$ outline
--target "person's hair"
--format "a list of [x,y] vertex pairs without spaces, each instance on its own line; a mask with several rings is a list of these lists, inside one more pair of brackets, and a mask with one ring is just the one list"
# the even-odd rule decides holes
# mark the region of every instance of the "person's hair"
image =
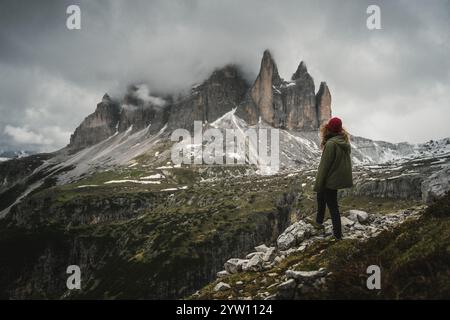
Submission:
[[348,144],[350,140],[350,135],[344,128],[339,132],[338,133],[329,131],[325,123],[320,127],[320,141],[321,139],[320,145],[322,149],[323,149],[327,141],[332,137],[339,135],[343,136],[343,137]]

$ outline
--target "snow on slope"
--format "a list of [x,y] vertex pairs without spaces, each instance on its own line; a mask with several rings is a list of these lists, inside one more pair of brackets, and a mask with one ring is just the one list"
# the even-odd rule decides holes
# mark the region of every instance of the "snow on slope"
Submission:
[[[149,127],[134,133],[130,130],[115,134],[93,146],[84,149],[71,155],[68,149],[62,149],[38,168],[32,173],[45,172],[44,178],[29,186],[25,193],[18,198],[15,203],[19,201],[30,192],[39,187],[44,180],[51,176],[56,177],[59,185],[75,181],[87,175],[117,167],[123,167],[132,168],[137,165],[136,158],[144,154],[148,157],[150,162],[158,157],[159,163],[154,163],[161,169],[161,163],[168,164],[167,168],[180,167],[170,163],[170,147],[173,143],[168,143],[171,132],[167,132],[166,126],[156,134],[149,134]],[[224,155],[231,159],[246,160],[252,159],[256,165],[249,169],[246,174],[275,174],[279,172],[295,172],[306,169],[314,169],[320,159],[319,136],[317,131],[301,132],[279,129],[279,170],[275,167],[266,164],[258,153],[258,145],[253,143],[240,144],[236,150],[226,147]],[[392,143],[372,140],[355,136],[351,138],[352,150],[352,161],[355,166],[361,165],[366,167],[384,163],[395,163],[399,165],[403,163],[431,159],[431,164],[439,165],[450,152],[450,138],[415,145],[406,143]],[[204,130],[210,128],[219,129],[225,137],[226,129],[233,129],[236,135],[243,139],[248,129],[274,129],[262,121],[252,127],[235,115],[235,110],[231,110],[210,124],[204,124]],[[209,148],[212,141],[193,146],[192,141],[185,141],[192,146],[194,151],[198,151],[202,148]],[[132,181],[138,183],[155,183],[144,179]],[[9,207],[1,212],[0,217],[5,215],[9,210]],[[268,139],[268,154],[270,154],[270,137]],[[111,181],[111,183],[119,183],[131,181]],[[202,155],[194,152],[195,156]],[[246,159],[241,159],[244,154]]]
[[[444,139],[444,141],[436,141],[431,143],[416,145],[405,143],[397,143],[397,144],[381,141],[376,141],[356,136],[351,136],[352,154],[352,160],[355,165],[364,165],[397,161],[405,158],[407,159],[421,157],[427,154],[433,155],[448,152],[450,151],[450,139]],[[305,165],[316,165],[320,158],[321,151],[319,147],[319,136],[318,131],[302,132],[279,129],[280,170],[287,170],[297,169]],[[235,115],[234,110],[227,113],[212,123],[210,127],[219,128],[224,128],[239,129],[239,133],[251,128],[258,129],[271,128],[268,124],[261,122],[254,126],[249,126],[246,122]],[[256,153],[256,148],[251,149]]]
[[[40,169],[46,169],[50,167],[57,170],[71,168],[69,170],[58,174],[58,183],[63,184],[73,181],[87,174],[117,166],[127,166],[132,167],[136,163],[130,164],[132,160],[143,154],[157,154],[161,156],[160,151],[151,153],[152,148],[160,141],[169,140],[170,132],[166,132],[166,126],[156,134],[152,135],[148,132],[149,127],[134,133],[130,130],[115,134],[95,145],[82,150],[74,154],[70,154],[64,149],[53,158],[47,161]],[[446,139],[415,145],[404,143],[397,144],[380,141],[375,141],[355,136],[351,138],[352,150],[352,160],[355,165],[365,165],[427,157],[450,153],[450,139]],[[320,158],[319,137],[317,131],[305,132],[291,131],[279,129],[279,170],[284,171],[290,171],[317,165]],[[226,146],[224,156],[235,159],[257,164],[255,173],[264,174],[273,174],[279,172],[272,166],[267,166],[258,153],[258,145],[253,143],[241,144],[236,149],[232,149],[229,142],[225,140]],[[248,129],[273,129],[267,124],[261,121],[257,125],[251,126],[235,115],[235,108],[209,124],[204,124],[204,130],[211,128],[219,129],[226,136],[226,129],[233,129],[236,135],[243,139]],[[210,148],[211,141],[207,142],[203,141],[203,145],[193,145],[191,141],[185,141],[186,145],[190,144],[194,156],[201,157],[200,148]],[[164,155],[167,161],[170,161],[170,150],[164,150]],[[270,131],[268,130],[268,154],[270,154]],[[208,154],[203,151],[203,159],[208,159]],[[241,159],[244,154],[246,159]]]
[[[318,139],[317,132],[302,132],[290,131],[278,129],[279,142],[278,146],[279,152],[279,167],[271,165],[264,165],[266,163],[258,152],[259,148],[258,144],[241,145],[238,154],[242,154],[246,147],[247,149],[246,160],[253,159],[258,167],[257,173],[266,175],[277,173],[278,169],[283,171],[292,168],[296,168],[300,166],[309,164],[320,157],[320,151],[318,145]],[[270,140],[272,127],[263,121],[259,121],[257,125],[251,126],[235,115],[235,110],[232,110],[213,122],[210,126],[219,129],[234,129],[237,135],[243,139],[248,129],[255,129],[258,134],[267,134],[267,155],[271,155],[271,144]],[[227,156],[231,157],[235,156],[235,152],[231,149],[226,148]]]
[[58,174],[58,183],[63,184],[71,182],[76,180],[83,175],[93,173],[101,169],[105,169],[117,166],[125,166],[133,159],[151,150],[162,136],[166,128],[164,126],[157,134],[153,135],[148,133],[148,127],[132,134],[130,130],[120,133],[116,133],[108,138],[95,145],[84,149],[74,154],[69,154],[64,149],[53,158],[46,162],[40,169],[45,169],[53,165],[53,170],[61,170],[66,168],[70,168],[70,170]]

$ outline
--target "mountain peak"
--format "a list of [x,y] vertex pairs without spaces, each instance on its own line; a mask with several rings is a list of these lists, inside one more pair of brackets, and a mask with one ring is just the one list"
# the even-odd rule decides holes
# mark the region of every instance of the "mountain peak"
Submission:
[[120,107],[118,103],[113,101],[107,93],[102,97],[102,101],[98,103],[95,111],[84,119],[82,123],[76,128],[75,132],[71,135],[69,148],[73,150],[78,150],[95,144],[105,139],[113,134],[116,130],[116,126],[120,118]]
[[108,93],[105,93],[102,98],[102,102],[111,102],[112,100],[110,96],[109,97]]
[[237,113],[241,117],[251,124],[256,124],[259,118],[271,126],[299,130],[316,130],[318,127],[318,121],[315,92],[314,81],[307,71],[306,64],[302,61],[298,67],[296,73],[291,77],[296,83],[289,83],[283,80],[279,75],[277,66],[269,50],[265,50],[262,58],[260,71],[257,78]]
[[71,149],[80,149],[94,144],[118,132],[123,132],[132,126],[133,131],[142,130],[150,125],[149,132],[154,133],[159,131],[166,123],[169,129],[182,128],[192,129],[193,122],[198,120],[211,123],[236,107],[236,115],[251,125],[258,123],[259,119],[274,127],[300,131],[317,130],[320,123],[330,118],[331,110],[331,95],[324,82],[316,95],[314,81],[308,72],[304,60],[299,64],[297,70],[292,77],[294,81],[286,82],[279,75],[277,65],[271,51],[267,49],[262,54],[259,74],[251,86],[244,77],[241,68],[233,64],[228,64],[220,68],[215,69],[210,76],[201,83],[193,87],[188,94],[181,94],[175,99],[167,99],[149,94],[151,90],[145,85],[130,85],[125,95],[118,100],[105,93],[95,112],[86,118],[72,135],[70,145]]
[[316,105],[318,121],[319,125],[326,123],[331,117],[332,116],[331,105],[331,94],[326,82],[321,82],[320,85],[319,89],[316,95]]
[[267,49],[263,52],[263,56],[261,62],[260,71],[258,77],[258,78],[270,76],[271,80],[272,81],[274,85],[279,85],[282,81],[280,76],[279,75],[277,65],[275,61],[272,56],[271,52]]
[[263,53],[263,59],[272,59],[272,55],[269,49],[265,49]]
[[306,65],[304,61],[301,61],[295,73],[293,74],[291,79],[295,81],[296,80],[300,78],[304,75],[308,73]]

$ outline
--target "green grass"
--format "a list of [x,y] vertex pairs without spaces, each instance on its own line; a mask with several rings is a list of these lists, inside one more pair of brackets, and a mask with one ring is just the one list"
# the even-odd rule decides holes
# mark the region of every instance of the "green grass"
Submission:
[[[106,172],[71,185],[50,188],[35,193],[20,206],[27,213],[23,217],[38,241],[43,230],[52,229],[61,239],[61,245],[69,250],[76,243],[83,243],[82,247],[90,252],[90,261],[96,262],[86,267],[89,275],[83,290],[70,298],[143,298],[180,297],[209,282],[226,259],[263,242],[274,242],[283,225],[275,220],[278,213],[277,201],[287,190],[287,183],[282,179],[261,179],[257,183],[251,179],[240,181],[217,181],[202,183],[194,181],[191,171],[181,168],[173,169],[171,179],[189,183],[189,189],[172,192],[161,192],[149,186],[107,185],[90,188],[76,188],[82,184],[97,184],[109,179],[117,179],[117,172]],[[79,216],[86,216],[88,220],[90,215],[114,215],[113,206],[104,213],[95,205],[116,200],[121,197],[131,200],[148,198],[155,205],[150,209],[144,209],[139,212],[91,224],[76,223]],[[18,275],[37,264],[36,260],[25,262],[18,260],[17,269]],[[40,297],[59,297],[62,293],[63,288]],[[36,255],[43,255],[44,247],[36,248]],[[15,229],[14,233],[20,238],[21,229]],[[260,182],[268,185],[264,189],[259,187]],[[32,241],[33,237],[28,237],[24,244]],[[63,251],[61,255],[74,255]],[[26,286],[19,281],[17,287]],[[3,265],[8,270],[8,262]]]
[[[213,282],[200,291],[199,299],[226,299],[230,296],[234,299],[245,296],[255,297],[261,289],[261,281],[268,278],[269,284],[282,281],[281,277],[287,269],[304,270],[316,270],[323,266],[333,273],[327,280],[326,287],[320,291],[313,290],[307,294],[299,295],[302,299],[448,299],[450,295],[450,195],[447,196],[428,208],[419,219],[408,221],[390,231],[384,231],[377,236],[364,242],[348,239],[337,242],[319,241],[301,253],[294,253],[271,270],[260,272],[251,272],[235,274],[220,280],[232,284],[238,281],[245,281],[244,292],[238,292],[234,285],[231,291],[217,293],[213,291],[214,286],[218,281]],[[368,290],[366,286],[367,275],[366,270],[368,266],[373,264],[381,266],[382,290]],[[269,273],[276,273],[280,276],[274,278],[268,277]],[[276,287],[266,290],[271,294],[276,293]],[[264,286],[268,285],[267,281]]]

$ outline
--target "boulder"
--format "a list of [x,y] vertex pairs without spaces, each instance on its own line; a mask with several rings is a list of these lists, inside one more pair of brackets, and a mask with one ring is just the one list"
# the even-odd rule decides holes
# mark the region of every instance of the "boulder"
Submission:
[[355,223],[355,221],[351,220],[346,217],[341,217],[341,222],[342,226],[349,227],[353,226]]
[[261,256],[262,255],[254,255],[249,261],[242,266],[242,270],[245,271],[259,271],[262,269],[263,259]]
[[294,279],[288,279],[288,280],[278,285],[278,289],[281,290],[288,290],[292,289],[296,287],[296,283]]
[[367,212],[360,210],[350,210],[349,213],[349,219],[355,222],[360,222],[358,223],[364,224],[368,222],[369,216]]
[[297,285],[296,281],[293,279],[288,279],[288,280],[278,285],[277,290],[278,288],[277,298],[280,299],[292,299],[294,298]]
[[276,256],[276,248],[274,247],[270,247],[265,253],[262,259],[265,262],[273,261]]
[[246,259],[251,259],[253,256],[258,255],[264,256],[265,253],[263,252],[252,252],[246,255]]
[[219,282],[214,288],[214,291],[217,292],[222,291],[226,291],[232,288],[231,287],[229,284],[223,282]]
[[237,273],[242,271],[243,270],[243,266],[247,264],[250,261],[245,259],[232,258],[225,262],[224,267],[227,272],[231,274]]
[[294,246],[313,235],[317,233],[314,227],[310,224],[303,221],[297,221],[286,229],[277,239],[277,245],[280,250],[286,250]]
[[287,270],[285,274],[288,279],[293,279],[302,281],[315,279],[317,278],[326,276],[327,272],[328,271],[324,268],[320,268],[319,270],[311,271],[303,271]]
[[222,270],[222,271],[217,272],[216,276],[218,277],[216,278],[222,278],[228,276],[229,274],[226,270]]
[[277,244],[278,248],[283,250],[286,249],[287,249],[294,245],[296,241],[296,239],[294,235],[290,233],[286,233],[279,236],[277,240]]
[[256,251],[259,252],[265,253],[270,248],[268,247],[264,244],[262,244],[256,247],[255,248]]

